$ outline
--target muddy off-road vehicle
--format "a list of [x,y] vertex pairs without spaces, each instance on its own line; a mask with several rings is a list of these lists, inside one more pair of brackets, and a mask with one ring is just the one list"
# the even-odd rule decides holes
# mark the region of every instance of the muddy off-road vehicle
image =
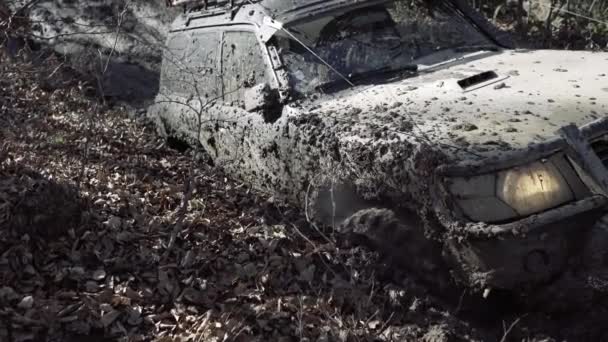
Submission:
[[576,279],[584,286],[603,287],[601,272],[608,243],[605,227],[608,183],[608,53],[513,49],[509,38],[460,0],[381,1],[377,0],[289,0],[214,1],[188,3],[171,28],[163,61],[160,91],[148,114],[157,124],[162,134],[204,148],[216,165],[257,188],[303,207],[308,217],[374,246],[401,267],[408,268],[424,279],[435,281],[439,274],[450,274],[463,285],[486,293],[501,289],[523,293]]

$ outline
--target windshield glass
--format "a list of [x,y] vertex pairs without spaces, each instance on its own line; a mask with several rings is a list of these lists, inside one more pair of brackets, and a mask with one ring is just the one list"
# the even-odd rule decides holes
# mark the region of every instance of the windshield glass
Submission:
[[468,47],[485,49],[492,45],[491,40],[473,26],[447,1],[411,0],[403,1],[395,0],[379,5],[375,5],[317,18],[308,22],[286,27],[294,36],[314,52],[309,51],[285,32],[277,32],[275,40],[289,75],[292,88],[301,93],[308,93],[318,90],[320,86],[337,83],[345,81],[339,75],[321,61],[316,54],[343,75],[356,83],[360,83],[368,79],[387,79],[412,75],[416,69],[417,60],[441,50],[463,48]]

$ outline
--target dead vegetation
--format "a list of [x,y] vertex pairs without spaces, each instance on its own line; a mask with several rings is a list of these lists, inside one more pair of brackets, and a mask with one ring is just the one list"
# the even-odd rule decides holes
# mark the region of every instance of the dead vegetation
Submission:
[[208,164],[206,156],[196,151],[180,152],[170,149],[132,109],[101,104],[84,96],[91,89],[55,56],[31,63],[0,61],[0,341],[80,341],[84,336],[93,341],[499,341],[601,340],[606,337],[602,328],[608,316],[602,308],[587,313],[584,320],[573,320],[571,314],[550,317],[539,313],[501,313],[502,306],[471,298],[466,292],[439,298],[409,275],[385,269],[377,256],[360,247],[337,247],[332,230],[312,229],[300,211],[275,201],[272,197],[254,192]]
[[[90,115],[100,105],[82,95],[87,86],[77,82],[43,90],[40,81],[52,73],[58,77],[69,71],[50,59],[42,65],[2,61],[1,93],[0,214],[0,335],[1,341],[76,341],[81,336],[97,336],[101,340],[144,341],[253,341],[413,340],[446,341],[450,338],[482,340],[482,334],[451,314],[452,307],[444,305],[405,275],[402,287],[383,277],[375,256],[362,248],[339,249],[308,227],[300,212],[235,182],[205,162],[207,157],[192,151],[182,153],[169,149],[142,120],[130,118],[127,109],[118,106],[101,108],[99,117]],[[191,188],[188,202],[184,198],[189,179]],[[170,248],[172,231],[177,232]]]
[[600,0],[580,0],[576,1],[564,0],[468,0],[469,4],[486,15],[487,18],[504,29],[514,34],[519,46],[530,48],[539,48],[604,51],[608,50],[608,2]]

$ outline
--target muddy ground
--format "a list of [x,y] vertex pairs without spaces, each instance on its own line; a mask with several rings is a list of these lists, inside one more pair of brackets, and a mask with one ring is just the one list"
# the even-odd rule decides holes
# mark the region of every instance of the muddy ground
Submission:
[[[159,138],[138,110],[85,97],[88,88],[58,61],[49,59],[37,66],[1,60],[0,71],[0,341],[80,341],[85,337],[91,341],[571,341],[598,341],[608,339],[606,309],[600,302],[591,310],[545,314],[541,308],[525,309],[510,306],[508,300],[484,300],[456,287],[439,294],[432,284],[417,282],[415,275],[389,269],[377,255],[365,248],[344,245],[331,228],[311,226],[299,210],[274,200],[270,194],[257,193],[211,165],[203,152],[175,149]],[[47,78],[64,76],[65,82],[48,85]]]

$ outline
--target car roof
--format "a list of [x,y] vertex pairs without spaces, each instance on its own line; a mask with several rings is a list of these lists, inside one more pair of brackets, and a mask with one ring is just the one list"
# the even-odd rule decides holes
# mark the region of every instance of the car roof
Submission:
[[388,2],[390,0],[250,0],[220,0],[210,5],[196,7],[181,14],[172,24],[171,31],[189,29],[200,27],[223,25],[238,23],[248,23],[261,26],[265,17],[270,17],[285,24],[293,24],[321,14],[345,8],[354,8],[367,6],[380,3]]
[[[328,14],[334,11],[338,12],[346,8],[355,9],[372,5],[384,3],[397,0],[202,0],[198,3],[205,3],[205,6],[198,6],[199,10],[186,11],[173,22],[170,31],[181,31],[200,27],[219,26],[238,24],[251,24],[262,28],[265,18],[269,17],[286,25],[294,25],[311,19],[322,14]],[[498,29],[479,13],[472,9],[465,0],[443,0],[450,2],[464,13],[477,26],[488,34],[491,39],[501,46],[510,48],[514,46],[512,38],[507,32]],[[200,9],[206,6],[208,9]]]

